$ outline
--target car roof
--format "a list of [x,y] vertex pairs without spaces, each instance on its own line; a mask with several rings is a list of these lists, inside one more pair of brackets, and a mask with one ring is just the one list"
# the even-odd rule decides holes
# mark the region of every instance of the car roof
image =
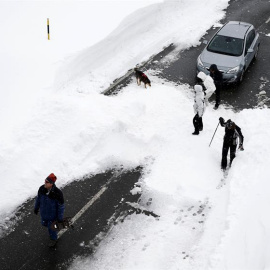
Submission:
[[244,39],[245,35],[247,31],[252,25],[248,23],[237,21],[231,21],[229,22],[223,26],[217,34],[219,35],[232,37],[237,38]]

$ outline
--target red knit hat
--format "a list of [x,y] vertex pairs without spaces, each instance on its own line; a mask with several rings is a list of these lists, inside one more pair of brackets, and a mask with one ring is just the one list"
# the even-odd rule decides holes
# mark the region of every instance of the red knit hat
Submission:
[[56,181],[57,177],[52,173],[45,179],[52,184],[54,184]]

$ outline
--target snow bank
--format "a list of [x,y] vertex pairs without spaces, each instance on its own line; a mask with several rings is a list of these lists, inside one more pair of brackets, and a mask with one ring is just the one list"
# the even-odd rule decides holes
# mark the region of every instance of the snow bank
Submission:
[[[212,25],[221,19],[224,15],[223,9],[227,8],[228,0],[223,0],[218,2],[214,0],[208,0],[205,6],[206,1],[194,0],[192,2],[185,0],[174,1],[168,0],[138,10],[129,16],[107,37],[100,42],[91,47],[86,49],[79,54],[69,60],[69,64],[61,69],[58,75],[58,79],[56,83],[57,87],[67,92],[67,88],[73,91],[80,91],[85,93],[94,92],[102,92],[116,79],[125,74],[127,70],[134,68],[138,64],[147,60],[153,55],[161,51],[165,47],[173,43],[178,46],[178,50],[199,45],[199,40]],[[204,16],[202,21],[202,14],[209,14],[209,16]],[[70,88],[71,84],[74,87]]]

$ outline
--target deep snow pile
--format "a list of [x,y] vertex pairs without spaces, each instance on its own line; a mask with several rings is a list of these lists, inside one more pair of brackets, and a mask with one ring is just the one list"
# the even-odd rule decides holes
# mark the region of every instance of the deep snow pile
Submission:
[[[147,172],[142,180],[142,201],[140,205],[160,215],[159,221],[151,217],[134,215],[128,218],[123,224],[119,224],[102,243],[93,258],[75,262],[73,269],[165,269],[201,269],[208,268],[219,269],[227,265],[229,269],[254,269],[268,263],[266,248],[259,248],[268,244],[267,229],[270,221],[263,206],[269,204],[269,198],[264,189],[269,186],[267,169],[269,157],[267,135],[262,132],[261,127],[269,125],[269,110],[245,110],[237,114],[222,107],[216,112],[209,106],[204,117],[204,131],[197,137],[191,136],[193,111],[190,89],[184,86],[175,87],[167,83],[163,85],[154,79],[153,87],[147,91],[130,85],[115,99],[119,100],[123,99],[127,109],[115,134],[110,134],[104,145],[114,145],[122,155],[130,157],[143,151],[145,156],[153,157],[153,162],[148,162]],[[241,127],[245,138],[245,151],[238,153],[226,181],[226,185],[218,189],[222,175],[220,169],[221,152],[224,129],[219,127],[210,149],[209,144],[220,115],[232,119]],[[257,150],[262,140],[267,144],[263,149]],[[128,110],[137,113],[132,116]],[[265,232],[259,228],[265,227]],[[257,257],[258,252],[262,257]],[[130,148],[131,152],[127,155]]]
[[[213,0],[207,1],[207,5],[205,5],[206,1],[194,0],[192,2],[184,0],[174,1],[168,0],[147,7],[139,10],[121,22],[121,24],[107,37],[90,48],[84,50],[73,58],[70,59],[68,64],[64,66],[58,74],[56,83],[58,87],[63,88],[65,92],[70,91],[77,91],[87,93],[95,91],[101,92],[107,88],[115,79],[120,77],[125,74],[127,70],[133,68],[138,64],[149,59],[153,55],[172,43],[178,46],[178,50],[198,45],[201,37],[209,28],[224,16],[224,10],[228,4],[228,0],[217,1]],[[203,17],[203,22],[202,24],[201,14],[210,14]]]
[[[102,243],[93,257],[85,259],[78,258],[72,267],[78,269],[254,269],[269,268],[269,220],[266,210],[270,199],[267,195],[269,174],[267,168],[270,159],[268,133],[264,131],[270,126],[269,109],[245,110],[237,114],[221,105],[218,111],[212,110],[212,106],[208,107],[203,118],[205,130],[198,136],[192,136],[193,100],[192,86],[171,84],[160,80],[152,70],[147,71],[153,86],[149,90],[136,86],[135,80],[116,97],[108,97],[100,94],[113,80],[174,41],[181,49],[198,45],[200,38],[210,26],[216,23],[223,17],[228,1],[204,0],[180,0],[158,3],[139,10],[129,16],[107,37],[100,41],[100,35],[95,39],[94,29],[89,35],[89,27],[79,29],[83,37],[91,37],[91,46],[66,61],[62,57],[68,52],[85,48],[89,40],[75,46],[72,41],[61,43],[61,39],[52,40],[50,47],[35,40],[33,49],[25,39],[20,45],[16,38],[10,40],[12,50],[7,46],[0,47],[0,52],[6,64],[6,75],[1,83],[1,115],[5,115],[0,124],[6,127],[1,134],[0,151],[2,186],[0,193],[0,223],[8,219],[16,207],[28,198],[33,197],[43,180],[52,171],[59,177],[58,185],[62,186],[73,180],[87,174],[101,171],[112,166],[123,165],[127,169],[144,163],[145,173],[141,183],[142,200],[141,205],[160,215],[159,220],[141,215],[133,215],[114,228]],[[210,148],[208,146],[220,116],[235,121],[241,128],[245,137],[244,152],[238,153],[224,186],[217,190],[222,174],[219,168],[224,128],[219,128]],[[23,1],[19,9],[15,4],[4,6],[2,10],[14,11],[27,21],[21,10],[26,9],[30,14],[47,15],[44,10]],[[114,0],[115,18],[123,3]],[[55,21],[61,22],[61,6],[59,2],[56,14]],[[56,73],[56,83],[51,83],[60,59],[63,67]],[[20,52],[23,45],[28,61]],[[201,23],[201,14],[208,14]],[[19,103],[14,103],[14,97],[19,97]],[[14,24],[14,33],[20,33],[20,27],[17,32]],[[38,22],[32,30],[35,34]],[[45,3],[40,6],[49,10]],[[12,68],[8,67],[12,57]],[[85,1],[80,11],[86,7]],[[49,8],[55,8],[51,2]],[[90,8],[93,2],[88,2]]]

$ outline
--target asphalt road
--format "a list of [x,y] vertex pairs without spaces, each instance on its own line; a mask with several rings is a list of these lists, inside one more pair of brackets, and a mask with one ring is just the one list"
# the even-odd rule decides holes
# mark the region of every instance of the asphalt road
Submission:
[[[10,234],[0,239],[0,270],[13,269],[67,269],[75,256],[89,256],[115,224],[123,219],[129,214],[134,213],[151,215],[155,219],[157,214],[133,207],[125,202],[137,202],[141,195],[131,195],[130,191],[141,177],[141,167],[128,171],[118,171],[112,170],[100,174],[79,179],[62,189],[64,194],[66,207],[65,216],[73,216],[102,189],[107,188],[104,192],[82,216],[74,224],[75,228],[62,235],[55,249],[47,248],[48,235],[47,230],[40,225],[40,219],[33,214],[34,198],[27,201],[17,212],[12,224]],[[232,107],[236,110],[261,106],[270,105],[268,98],[270,86],[270,70],[269,66],[270,52],[270,38],[265,35],[270,33],[270,0],[235,0],[231,2],[222,23],[231,20],[240,20],[252,23],[259,31],[261,38],[261,44],[258,59],[247,71],[243,82],[239,87],[226,87],[221,96],[222,103]],[[144,70],[157,70],[160,77],[177,84],[186,83],[194,86],[196,73],[196,60],[204,45],[177,52],[175,46],[172,44],[145,63],[140,64]],[[134,74],[130,69],[125,76],[116,80],[104,95],[115,95],[127,85],[134,82]],[[202,39],[209,39],[218,29],[209,29],[207,33]]]
[[[247,108],[263,107],[265,105],[270,107],[270,95],[269,91],[270,87],[270,37],[265,35],[270,34],[270,4],[269,0],[233,0],[230,4],[226,12],[226,16],[221,22],[222,24],[231,20],[240,20],[251,23],[258,29],[261,38],[261,42],[258,59],[254,61],[245,73],[244,80],[240,86],[232,86],[224,87],[221,97],[221,104],[225,104],[237,111]],[[145,64],[141,65],[143,71],[152,70],[157,71],[158,76],[166,80],[177,84],[186,83],[192,86],[196,83],[196,62],[197,58],[205,46],[204,44],[181,51],[177,52],[175,46],[172,44]],[[109,90],[107,94],[115,94],[128,84],[132,82],[134,83],[133,74],[123,77],[117,85]],[[201,39],[201,41],[210,39],[218,29],[211,28],[207,32]],[[209,100],[214,102],[214,94]],[[267,93],[262,93],[263,90]],[[202,18],[203,21],[203,13]]]
[[[221,95],[221,103],[232,106],[235,110],[239,110],[247,108],[252,108],[257,107],[260,101],[260,97],[258,94],[263,90],[269,89],[270,73],[270,66],[269,62],[270,58],[270,38],[265,35],[270,33],[270,22],[266,23],[270,16],[270,5],[269,1],[239,0],[237,1],[231,1],[226,13],[226,17],[220,22],[223,23],[234,20],[240,20],[251,23],[258,29],[261,39],[261,44],[258,58],[248,69],[245,75],[243,83],[238,86],[234,86],[224,87],[224,91]],[[162,77],[168,80],[180,83],[180,82],[194,85],[195,81],[196,67],[196,60],[199,55],[205,46],[203,43],[201,45],[179,53],[177,61],[163,68]],[[202,39],[209,40],[218,29],[211,28],[208,32]]]
[[0,240],[0,266],[1,270],[27,270],[31,269],[42,270],[67,269],[69,265],[76,256],[90,256],[98,245],[116,223],[123,220],[126,216],[133,213],[151,215],[156,218],[154,213],[130,206],[128,202],[137,202],[140,196],[139,194],[133,195],[129,192],[138,181],[141,175],[141,168],[139,167],[129,171],[117,171],[113,170],[93,176],[89,176],[74,182],[62,189],[65,199],[65,216],[74,217],[85,205],[91,199],[102,189],[107,188],[105,191],[94,203],[74,224],[74,230],[70,229],[61,236],[55,248],[50,248],[47,246],[49,238],[47,229],[40,224],[40,217],[33,214],[34,199],[31,199],[22,206],[16,214],[16,225],[13,224],[11,232],[5,237]]

